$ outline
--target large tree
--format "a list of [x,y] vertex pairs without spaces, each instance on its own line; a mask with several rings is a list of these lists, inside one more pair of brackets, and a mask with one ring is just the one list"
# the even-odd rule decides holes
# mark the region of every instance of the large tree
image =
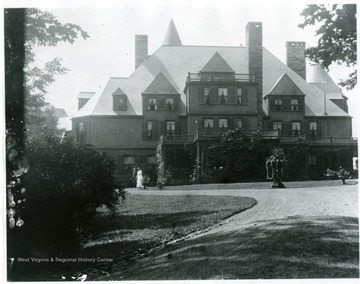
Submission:
[[[349,67],[355,67],[357,63],[357,45],[356,4],[348,4],[344,5],[310,5],[299,14],[304,18],[302,23],[299,24],[299,27],[304,28],[307,26],[317,26],[315,35],[319,37],[317,46],[306,49],[306,56],[311,60],[319,64],[327,70],[328,70],[330,65],[334,63],[341,64],[345,63]],[[357,82],[357,73],[356,70],[351,72],[347,78],[341,81],[339,85],[349,90],[354,88]]]

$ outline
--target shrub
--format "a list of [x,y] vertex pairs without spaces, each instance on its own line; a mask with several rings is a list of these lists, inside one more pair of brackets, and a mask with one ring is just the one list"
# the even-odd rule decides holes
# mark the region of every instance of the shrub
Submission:
[[232,130],[224,133],[219,144],[209,146],[206,152],[207,162],[204,166],[204,173],[203,182],[210,179],[213,182],[219,182],[223,183],[232,182],[257,181],[264,180],[266,176],[265,165],[266,158],[270,153],[271,146],[261,139],[260,133],[255,132],[248,136],[240,130]]
[[26,205],[21,214],[24,221],[23,235],[27,236],[26,240],[20,240],[26,245],[24,253],[43,255],[69,251],[79,247],[81,243],[92,231],[92,222],[98,207],[103,205],[107,206],[110,210],[115,211],[119,197],[125,198],[125,192],[114,176],[115,170],[115,162],[109,155],[99,153],[90,145],[81,144],[70,138],[61,140],[53,135],[47,136],[38,136],[26,142],[26,155],[29,165],[29,171],[23,176],[23,183],[26,190]]

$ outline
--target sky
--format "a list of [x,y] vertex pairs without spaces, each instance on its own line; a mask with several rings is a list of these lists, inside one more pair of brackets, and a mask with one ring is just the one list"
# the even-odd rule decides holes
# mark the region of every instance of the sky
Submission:
[[[109,77],[128,77],[134,70],[134,34],[148,34],[149,48],[149,54],[153,54],[161,45],[171,19],[173,19],[183,45],[238,46],[245,43],[245,26],[250,21],[261,21],[263,26],[263,46],[285,63],[285,41],[305,41],[308,48],[316,45],[317,39],[314,35],[315,28],[311,27],[303,29],[297,27],[302,20],[300,13],[308,4],[304,1],[287,1],[283,0],[261,1],[202,0],[192,1],[142,0],[104,1],[52,1],[51,7],[46,1],[32,1],[4,0],[5,7],[38,7],[51,13],[61,21],[80,25],[91,37],[86,40],[80,38],[72,45],[68,43],[61,43],[56,47],[38,47],[34,49],[36,56],[36,65],[40,66],[56,57],[61,57],[63,66],[69,69],[68,74],[56,76],[56,80],[48,89],[46,100],[58,108],[63,108],[70,116],[77,111],[77,97],[81,91],[94,92],[101,92]],[[348,97],[349,112],[353,117],[353,135],[357,137],[359,121],[359,116],[357,108],[360,104],[359,86],[355,90],[342,92]],[[344,67],[336,65],[330,68],[330,75],[336,82],[351,72]]]

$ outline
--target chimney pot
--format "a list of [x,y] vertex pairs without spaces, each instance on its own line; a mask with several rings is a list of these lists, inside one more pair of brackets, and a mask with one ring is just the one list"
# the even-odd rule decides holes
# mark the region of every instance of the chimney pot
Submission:
[[305,80],[306,80],[306,70],[305,49],[305,42],[289,41],[287,42],[286,43],[286,62],[287,66],[291,68],[293,70]]

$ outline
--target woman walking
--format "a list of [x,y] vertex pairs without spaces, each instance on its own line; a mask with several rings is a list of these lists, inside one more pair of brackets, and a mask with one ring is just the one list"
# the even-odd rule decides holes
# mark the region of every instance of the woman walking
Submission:
[[138,166],[137,171],[137,182],[136,186],[137,188],[141,188],[142,190],[143,186],[143,178],[142,171]]

